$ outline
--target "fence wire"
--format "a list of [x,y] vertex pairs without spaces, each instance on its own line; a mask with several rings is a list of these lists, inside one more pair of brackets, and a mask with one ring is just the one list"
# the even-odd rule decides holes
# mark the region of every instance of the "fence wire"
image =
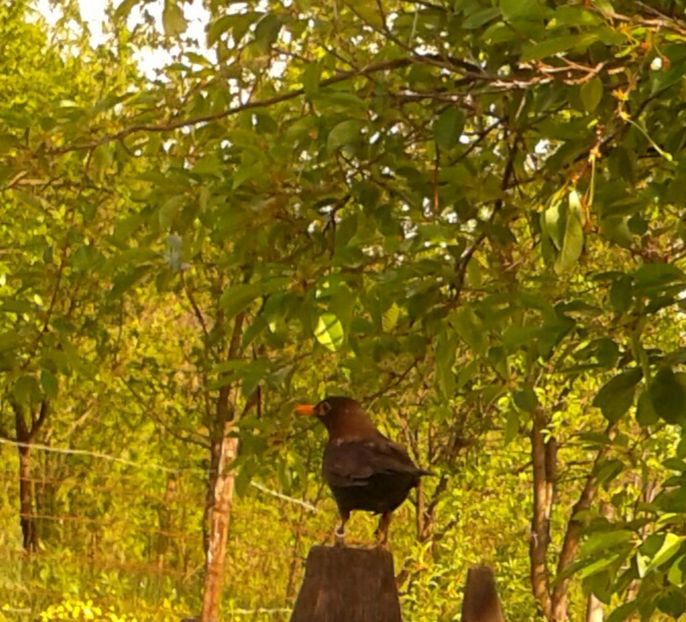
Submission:
[[[204,472],[197,468],[174,469],[152,462],[141,462],[96,451],[33,444],[31,469],[22,479],[31,494],[31,511],[19,512],[19,466],[16,451],[0,451],[0,606],[0,620],[170,620],[190,618],[199,610],[204,564],[202,523],[205,498]],[[304,524],[321,524],[322,537],[330,526],[311,501],[291,497],[261,482],[251,482],[247,493],[235,499],[231,515],[230,536],[225,574],[224,619],[287,621],[302,572],[307,547]],[[32,523],[37,535],[36,550],[28,552],[23,549],[20,517]],[[20,445],[0,438],[2,445]]]

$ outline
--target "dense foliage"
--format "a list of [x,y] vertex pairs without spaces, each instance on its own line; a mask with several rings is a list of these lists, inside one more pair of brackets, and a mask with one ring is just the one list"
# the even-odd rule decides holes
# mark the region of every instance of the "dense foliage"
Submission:
[[[382,429],[408,446],[415,460],[435,473],[399,512],[391,534],[404,613],[408,620],[457,620],[466,570],[479,561],[494,565],[508,618],[560,622],[604,610],[609,621],[677,619],[686,611],[686,440],[686,350],[683,343],[686,240],[686,81],[686,4],[681,0],[628,1],[449,0],[300,0],[225,2],[206,0],[205,41],[187,35],[190,2],[126,0],[109,9],[103,44],[92,46],[75,2],[57,2],[60,18],[49,26],[27,1],[0,6],[0,435],[4,485],[0,490],[0,619],[173,619],[200,612],[209,620],[221,594],[224,619],[287,619],[309,546],[330,536],[336,513],[318,473],[324,433],[293,417],[294,403],[340,392],[360,398]],[[162,49],[169,62],[155,75],[143,76],[136,59]],[[370,540],[372,520],[355,516],[351,526],[360,540]]]

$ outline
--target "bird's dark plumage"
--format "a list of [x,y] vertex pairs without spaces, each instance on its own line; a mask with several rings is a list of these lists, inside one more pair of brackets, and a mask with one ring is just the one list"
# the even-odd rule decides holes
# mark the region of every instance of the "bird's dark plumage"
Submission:
[[343,523],[336,534],[342,540],[344,526],[352,510],[363,510],[383,514],[377,532],[385,544],[390,515],[407,497],[412,488],[416,487],[421,476],[429,474],[415,465],[403,447],[393,442],[377,430],[358,402],[348,397],[327,397],[315,406],[299,407],[300,413],[316,415],[328,430],[329,440],[324,452],[323,465],[323,475],[332,492],[337,503]]

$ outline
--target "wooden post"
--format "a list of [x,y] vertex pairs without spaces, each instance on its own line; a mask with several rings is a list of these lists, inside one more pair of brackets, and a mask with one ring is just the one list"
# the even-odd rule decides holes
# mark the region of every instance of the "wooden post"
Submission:
[[294,607],[291,622],[401,622],[401,614],[394,574],[392,554],[382,549],[363,549],[357,548],[314,546],[307,557],[305,577]]
[[476,566],[469,569],[467,579],[462,609],[462,622],[506,622],[496,590],[494,571],[489,566]]

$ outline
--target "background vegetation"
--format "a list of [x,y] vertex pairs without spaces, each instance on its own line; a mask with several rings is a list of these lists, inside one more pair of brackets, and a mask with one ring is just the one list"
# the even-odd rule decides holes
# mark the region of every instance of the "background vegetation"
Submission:
[[[686,4],[680,0],[459,0],[287,0],[230,2],[204,0],[207,22],[201,42],[187,32],[190,2],[125,0],[109,7],[102,44],[92,45],[75,1],[54,2],[58,19],[49,26],[28,0],[0,4],[0,478],[0,620],[170,620],[200,613],[210,621],[221,606],[222,619],[286,620],[299,584],[308,548],[331,535],[336,511],[318,473],[324,431],[292,417],[294,403],[343,392],[361,400],[384,431],[406,444],[417,461],[437,474],[398,512],[391,535],[405,617],[409,620],[457,620],[467,567],[481,561],[494,566],[509,620],[677,620],[686,610],[686,441],[686,387],[684,338],[686,149]],[[138,61],[156,51],[169,61],[154,75],[141,72]],[[351,526],[358,541],[370,541],[373,519],[356,515]]]

